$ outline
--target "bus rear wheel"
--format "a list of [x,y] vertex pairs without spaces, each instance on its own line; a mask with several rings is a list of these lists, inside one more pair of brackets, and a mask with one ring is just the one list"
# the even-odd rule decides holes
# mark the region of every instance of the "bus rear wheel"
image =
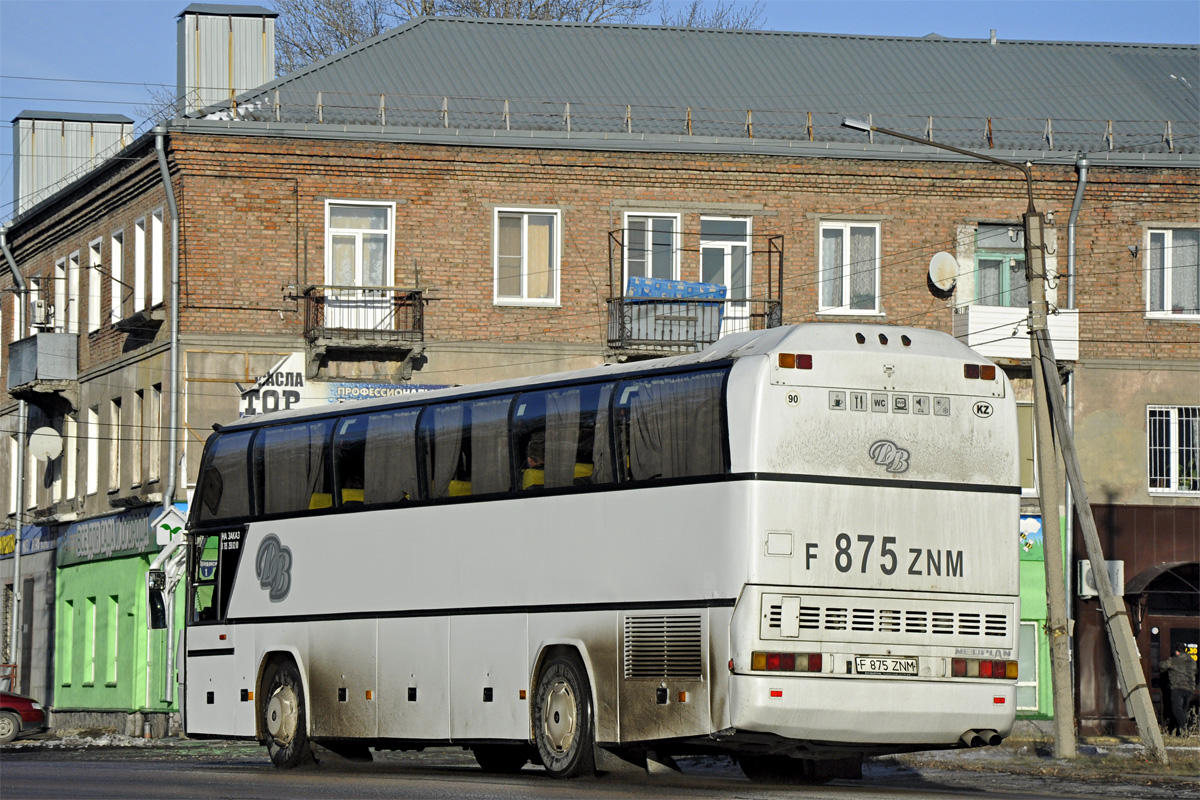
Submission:
[[539,677],[533,710],[534,737],[539,756],[548,773],[553,777],[563,779],[595,774],[593,745],[594,737],[590,691],[584,667],[577,657],[570,655],[557,655],[548,660]]
[[295,665],[289,660],[275,662],[273,670],[264,677],[263,727],[271,760],[278,768],[290,768],[315,763],[315,757],[312,745],[307,735],[307,724],[302,681]]

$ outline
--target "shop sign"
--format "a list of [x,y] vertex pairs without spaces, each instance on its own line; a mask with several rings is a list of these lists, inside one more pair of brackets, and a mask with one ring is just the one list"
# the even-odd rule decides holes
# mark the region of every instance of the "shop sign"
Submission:
[[[54,549],[57,544],[57,538],[52,529],[46,526],[27,525],[21,529],[22,556]],[[0,532],[0,560],[13,557],[16,539],[15,531],[11,530]]]
[[239,417],[245,417],[356,400],[403,396],[447,387],[444,385],[314,381],[306,378],[304,353],[295,352],[282,359],[250,387],[241,390]]
[[157,547],[151,527],[152,511],[158,511],[149,507],[74,523],[68,526],[60,542],[58,562],[59,566],[98,561],[106,559],[141,554],[155,551]]

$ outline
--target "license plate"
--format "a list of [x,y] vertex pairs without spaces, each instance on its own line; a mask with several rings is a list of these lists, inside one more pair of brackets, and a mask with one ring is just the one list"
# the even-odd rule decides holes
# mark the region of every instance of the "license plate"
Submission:
[[875,674],[918,675],[918,658],[907,658],[860,656],[855,658],[855,671],[859,674]]

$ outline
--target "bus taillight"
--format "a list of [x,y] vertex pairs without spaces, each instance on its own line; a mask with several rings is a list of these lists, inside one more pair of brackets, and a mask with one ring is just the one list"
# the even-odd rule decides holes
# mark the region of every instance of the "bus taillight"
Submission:
[[951,672],[952,677],[973,677],[999,679],[1016,679],[1018,675],[1018,661],[999,661],[953,658]]
[[822,654],[817,653],[752,652],[751,669],[758,671],[815,672],[821,672],[823,664]]
[[812,369],[813,362],[811,354],[802,354],[780,353],[778,356],[778,364],[780,368],[787,369],[802,369],[807,370]]

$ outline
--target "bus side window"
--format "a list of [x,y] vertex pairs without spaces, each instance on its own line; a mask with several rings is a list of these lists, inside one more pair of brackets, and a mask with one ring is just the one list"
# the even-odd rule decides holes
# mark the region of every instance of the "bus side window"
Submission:
[[425,495],[433,500],[451,496],[452,482],[455,494],[462,494],[465,482],[469,488],[469,473],[467,465],[467,447],[464,443],[465,403],[454,403],[428,407],[421,419],[421,449],[425,470]]
[[333,498],[340,507],[354,507],[364,505],[364,466],[367,422],[365,417],[357,416],[344,418],[338,421],[333,447],[334,485]]
[[470,471],[468,477],[471,494],[491,494],[511,491],[508,420],[508,414],[513,398],[512,394],[469,402],[469,433],[467,437]]
[[216,592],[219,551],[219,535],[210,535],[195,539],[193,557],[193,596],[192,621],[209,621],[217,619]]
[[255,457],[260,490],[258,494],[262,514],[294,514],[333,506],[332,485],[328,463],[330,433],[332,429],[332,420],[319,420],[290,425],[275,426],[261,429],[255,443]]
[[619,426],[618,444],[623,480],[651,480],[717,474],[725,472],[724,432],[722,427],[721,400],[724,370],[715,370],[623,382],[620,386],[618,400]]
[[380,505],[415,500],[420,497],[417,463],[416,424],[421,411],[420,407],[398,409],[369,415],[366,419],[366,430],[363,451],[363,501],[365,505]]
[[233,433],[217,434],[217,439],[210,444],[210,452],[203,469],[198,490],[198,521],[203,522],[247,517],[251,513],[250,502],[247,448],[251,445],[252,430]]

